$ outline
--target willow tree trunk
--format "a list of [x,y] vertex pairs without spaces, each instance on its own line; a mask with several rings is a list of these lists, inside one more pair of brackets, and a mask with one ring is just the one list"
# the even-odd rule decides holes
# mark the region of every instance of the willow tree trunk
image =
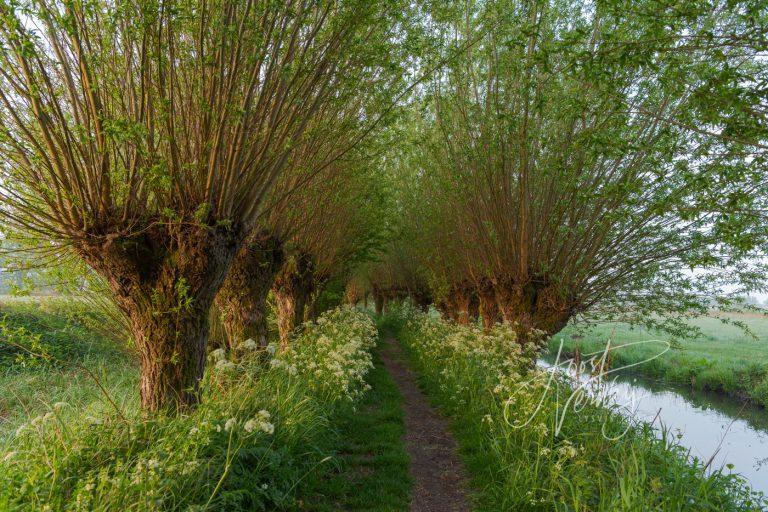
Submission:
[[469,319],[471,323],[477,323],[479,316],[479,299],[477,295],[474,290],[470,292],[470,301],[468,307],[468,311]]
[[209,334],[207,312],[203,313],[195,309],[172,315],[156,316],[153,311],[146,311],[142,314],[133,316],[130,322],[134,339],[140,355],[140,395],[142,409],[152,412],[163,410],[178,411],[194,407],[199,401],[199,383],[202,378],[205,365],[206,348]]
[[119,239],[99,236],[77,242],[74,249],[106,282],[112,293],[117,306],[125,316],[139,354],[141,407],[148,412],[167,411],[172,413],[194,407],[199,401],[199,383],[203,374],[209,331],[209,310],[238,248],[238,237],[228,229],[198,224],[191,220],[182,224],[170,226],[160,222],[136,236]]
[[479,312],[484,328],[489,329],[501,321],[501,317],[498,306],[495,292],[493,285],[490,281],[484,281],[479,284],[477,288],[478,306]]
[[313,290],[313,266],[310,256],[303,254],[290,256],[277,275],[272,289],[276,300],[277,319],[281,349],[285,349],[288,345],[291,333],[302,322],[305,308],[310,300]]
[[375,314],[380,317],[383,314],[385,306],[386,297],[382,291],[375,288],[372,293],[374,301],[375,309]]
[[459,325],[470,325],[470,315],[471,289],[463,284],[459,284],[451,287],[446,301],[452,316]]
[[250,238],[238,252],[215,302],[221,317],[230,351],[247,339],[252,339],[261,347],[266,347],[268,330],[267,321],[267,299],[278,272],[285,261],[285,255],[282,243],[275,237],[265,232],[260,232]]
[[312,291],[305,304],[303,318],[303,322],[316,321],[320,312],[318,309],[318,301],[322,292],[323,288],[327,281],[323,279],[314,278],[312,284]]
[[573,314],[571,306],[566,294],[555,286],[544,282],[530,281],[524,285],[512,284],[496,284],[495,289],[498,307],[505,322],[515,326],[521,343],[527,342],[531,330],[538,330],[549,336],[554,335],[565,327]]

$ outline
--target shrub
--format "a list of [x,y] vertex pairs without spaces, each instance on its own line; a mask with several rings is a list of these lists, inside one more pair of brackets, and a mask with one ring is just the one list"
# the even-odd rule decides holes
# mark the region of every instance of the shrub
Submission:
[[[237,363],[221,352],[212,352],[215,364],[210,365],[203,382],[204,400],[200,408],[187,416],[142,418],[135,411],[96,418],[63,414],[70,406],[61,402],[19,428],[0,455],[0,510],[271,510],[295,507],[298,488],[306,476],[329,462],[327,439],[331,419],[340,403],[358,398],[370,360],[369,350],[376,334],[372,321],[363,313],[343,308],[321,317],[317,324],[309,325],[288,352],[266,363],[262,355],[245,343]],[[312,367],[312,361],[324,361],[320,368]]]

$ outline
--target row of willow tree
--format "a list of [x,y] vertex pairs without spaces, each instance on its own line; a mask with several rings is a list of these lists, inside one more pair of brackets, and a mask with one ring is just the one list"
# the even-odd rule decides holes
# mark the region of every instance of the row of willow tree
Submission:
[[141,404],[146,411],[177,411],[196,405],[209,342],[211,310],[221,321],[229,348],[249,338],[265,345],[267,297],[273,293],[283,347],[297,324],[317,313],[321,291],[345,284],[351,301],[372,293],[380,306],[386,298],[408,295],[424,307],[432,303],[458,322],[468,322],[475,308],[487,326],[501,321],[554,334],[576,315],[595,313],[680,327],[684,316],[705,311],[717,296],[723,309],[734,306],[727,294],[762,287],[761,255],[765,247],[765,173],[768,14],[759,1],[475,0],[457,2],[394,0],[0,0],[0,205],[6,245],[49,264],[70,258],[84,266],[90,286],[103,286],[123,318],[139,355]]
[[393,241],[385,258],[357,272],[351,284],[351,295],[373,292],[379,311],[387,299],[408,296],[425,308],[432,301],[445,316],[463,324],[480,318],[486,327],[502,321],[516,325],[522,341],[532,329],[555,335],[575,316],[640,322],[676,334],[692,334],[686,318],[714,310],[727,311],[741,308],[739,297],[764,286],[768,187],[766,167],[768,96],[766,64],[768,10],[757,2],[695,1],[687,2],[641,1],[473,2],[440,27],[455,46],[468,48],[430,79],[402,127],[404,143],[393,157],[402,222],[400,239]]

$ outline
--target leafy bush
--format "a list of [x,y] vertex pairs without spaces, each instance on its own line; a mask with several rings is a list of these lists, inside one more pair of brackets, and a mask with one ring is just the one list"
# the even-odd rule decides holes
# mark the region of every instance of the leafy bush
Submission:
[[[272,360],[271,365],[282,367],[305,376],[315,396],[329,402],[344,400],[353,401],[369,388],[365,381],[366,373],[373,367],[371,350],[374,346],[378,331],[369,317],[354,309],[346,307],[334,309],[320,317],[316,323],[306,323],[301,333],[292,343],[289,350]],[[274,344],[270,348],[274,354],[276,348]]]
[[[236,363],[220,352],[214,352],[203,383],[203,403],[193,414],[177,417],[139,418],[137,410],[98,417],[64,414],[71,406],[64,403],[53,404],[51,410],[21,426],[0,455],[0,510],[269,510],[295,508],[299,485],[309,474],[328,464],[329,456],[326,439],[336,407],[359,396],[376,331],[371,320],[364,314],[347,308],[328,313],[296,339],[292,349],[266,363],[256,349],[245,342]],[[324,361],[321,368],[312,367],[311,361]]]
[[632,423],[589,397],[575,393],[568,378],[534,368],[536,346],[519,346],[511,329],[499,326],[487,331],[445,323],[438,318],[409,310],[397,310],[393,314],[402,315],[400,336],[423,378],[426,388],[445,412],[453,417],[459,441],[479,489],[482,510],[560,510],[621,511],[714,510],[733,511],[760,510],[767,504],[762,497],[753,495],[740,477],[716,471],[706,476],[701,461],[689,459],[685,450],[671,441],[665,432],[659,439],[649,425]]

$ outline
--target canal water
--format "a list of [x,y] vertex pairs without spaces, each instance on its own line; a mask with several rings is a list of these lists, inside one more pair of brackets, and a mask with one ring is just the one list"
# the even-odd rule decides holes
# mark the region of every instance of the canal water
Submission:
[[[705,462],[713,459],[710,467],[741,474],[748,480],[753,488],[768,495],[768,411],[760,407],[741,404],[734,399],[714,393],[696,391],[689,388],[655,380],[627,371],[610,373],[602,382],[599,393],[600,397],[618,408],[622,414],[640,421],[651,422],[657,427],[662,424],[679,439],[680,444],[690,450],[691,455]],[[551,371],[555,362],[555,355],[544,355],[537,365]],[[557,364],[561,371],[566,371],[567,362],[562,360]],[[582,383],[591,379],[588,375],[578,375]]]

